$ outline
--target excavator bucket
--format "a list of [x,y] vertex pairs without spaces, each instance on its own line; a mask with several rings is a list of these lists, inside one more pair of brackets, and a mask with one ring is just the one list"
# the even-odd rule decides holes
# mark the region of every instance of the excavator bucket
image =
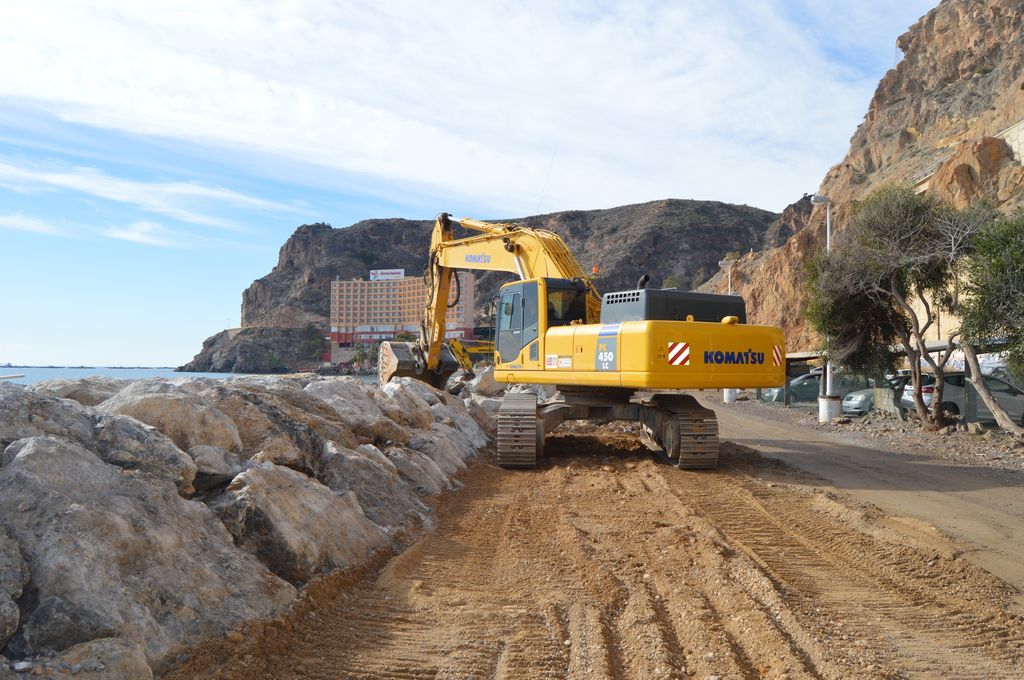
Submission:
[[444,388],[448,379],[459,367],[458,362],[447,345],[442,346],[438,368],[434,371],[427,370],[418,343],[385,341],[380,344],[378,355],[378,380],[382,386],[395,377],[409,377],[420,380],[440,389]]

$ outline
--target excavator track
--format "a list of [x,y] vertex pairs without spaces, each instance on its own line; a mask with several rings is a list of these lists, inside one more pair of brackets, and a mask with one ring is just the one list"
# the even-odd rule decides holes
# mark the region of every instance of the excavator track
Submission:
[[542,426],[537,415],[537,396],[530,393],[514,393],[505,395],[498,413],[496,462],[503,468],[532,468],[536,466],[537,458],[541,452],[543,439]]
[[715,412],[702,406],[690,395],[657,395],[644,405],[640,418],[648,435],[664,449],[666,455],[682,469],[712,469],[718,466],[719,446],[718,425]]

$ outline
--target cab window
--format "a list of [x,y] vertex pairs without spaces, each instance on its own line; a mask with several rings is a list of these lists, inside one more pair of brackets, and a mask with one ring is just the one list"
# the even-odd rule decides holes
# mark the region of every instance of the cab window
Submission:
[[539,329],[538,306],[538,288],[536,280],[504,287],[499,304],[498,337],[497,349],[503,363],[515,360],[523,348],[538,338]]
[[558,288],[548,287],[547,305],[548,327],[569,325],[574,321],[583,321],[586,316],[586,291],[578,289]]

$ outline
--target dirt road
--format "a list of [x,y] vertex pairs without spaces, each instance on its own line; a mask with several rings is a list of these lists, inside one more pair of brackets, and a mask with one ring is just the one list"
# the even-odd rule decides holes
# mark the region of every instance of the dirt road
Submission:
[[[965,466],[934,458],[896,453],[851,444],[847,435],[820,432],[771,420],[754,404],[723,405],[705,399],[706,405],[716,410],[723,438],[751,447],[815,477],[808,481],[818,487],[829,487],[873,504],[892,514],[923,519],[964,543],[972,561],[1024,591],[1024,474],[1004,470]],[[1024,597],[1019,597],[1020,610],[1024,612]],[[942,446],[942,437],[936,436],[937,445]]]
[[934,677],[991,678],[1024,676],[1024,621],[1008,612],[1015,589],[972,564],[926,525],[894,520],[871,507],[792,485],[761,481],[751,475],[771,465],[749,451],[727,444],[719,472],[687,472],[653,461],[634,436],[609,426],[594,436],[563,434],[551,437],[542,469],[514,473],[480,461],[464,474],[465,489],[445,499],[437,511],[437,528],[367,578],[328,577],[293,615],[266,627],[251,627],[239,642],[213,641],[197,651],[176,677],[263,678],[851,678]]

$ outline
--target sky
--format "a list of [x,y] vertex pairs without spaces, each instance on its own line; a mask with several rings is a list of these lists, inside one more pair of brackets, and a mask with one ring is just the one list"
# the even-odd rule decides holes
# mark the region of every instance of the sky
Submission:
[[933,6],[935,0],[766,0],[449,2],[309,0],[4,0],[0,25],[0,276],[0,363],[39,365],[178,365],[191,359],[208,335],[239,324],[241,291],[274,267],[280,247],[298,225],[323,221],[340,228],[370,217],[430,218],[442,211],[484,219],[614,206],[666,198],[720,200],[778,211],[818,185],[828,168],[842,159],[881,76],[901,59],[895,39]]

